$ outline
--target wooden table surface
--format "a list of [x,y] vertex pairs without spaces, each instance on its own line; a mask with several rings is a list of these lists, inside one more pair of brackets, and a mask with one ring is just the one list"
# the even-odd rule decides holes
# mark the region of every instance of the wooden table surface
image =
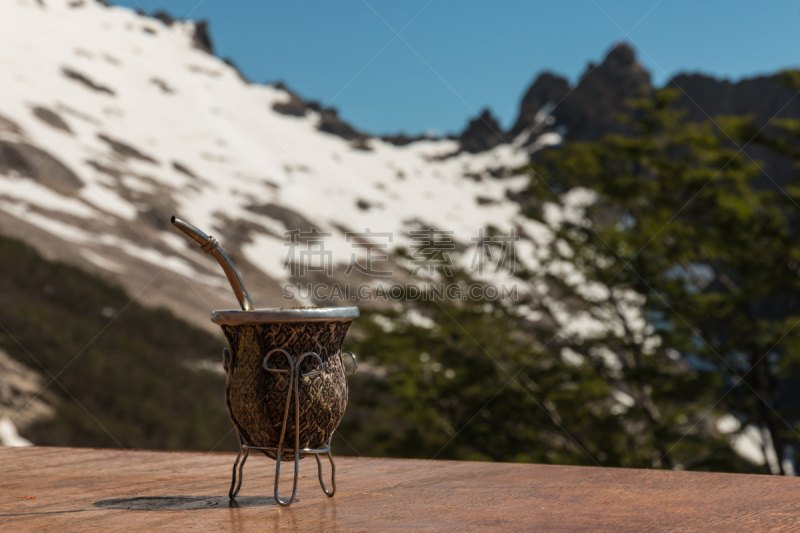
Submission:
[[[296,502],[289,508],[278,507],[271,498],[275,463],[267,457],[252,455],[247,463],[237,507],[231,507],[226,497],[234,455],[60,448],[0,448],[0,531],[251,531],[276,530],[307,531],[373,531],[390,530],[453,531],[800,531],[800,478],[517,464],[346,458],[337,458],[337,495],[327,499],[317,484],[314,458],[301,460],[301,473]],[[291,464],[282,467],[283,495],[291,491]]]

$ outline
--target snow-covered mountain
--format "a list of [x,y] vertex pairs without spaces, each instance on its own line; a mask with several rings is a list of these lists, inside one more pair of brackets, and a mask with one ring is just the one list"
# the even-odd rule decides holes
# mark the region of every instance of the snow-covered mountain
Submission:
[[[522,217],[513,196],[527,181],[508,172],[527,161],[530,149],[513,142],[475,153],[463,149],[458,140],[424,139],[400,146],[380,139],[335,135],[330,111],[298,104],[296,95],[282,88],[247,83],[232,66],[207,52],[192,22],[165,22],[93,1],[57,0],[5,0],[0,25],[0,222],[2,232],[25,239],[51,258],[59,258],[118,281],[143,303],[166,306],[198,325],[207,326],[210,309],[235,307],[235,301],[218,266],[170,226],[169,217],[174,213],[215,235],[236,261],[257,306],[285,305],[279,287],[289,279],[285,230],[315,228],[333,235],[324,242],[341,271],[355,251],[345,232],[392,232],[390,249],[410,244],[409,230],[431,227],[454,232],[454,260],[469,267],[473,237],[484,227],[517,228],[522,238],[516,252],[532,259],[550,238],[547,226]],[[544,134],[534,147],[558,141],[557,133]],[[517,139],[527,142],[528,130]]]

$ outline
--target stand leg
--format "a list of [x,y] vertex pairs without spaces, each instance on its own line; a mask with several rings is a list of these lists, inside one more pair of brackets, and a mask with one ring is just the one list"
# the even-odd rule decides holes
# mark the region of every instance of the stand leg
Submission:
[[[232,481],[229,493],[229,499],[233,500],[238,494],[240,490],[243,478],[242,471],[244,465],[249,455],[250,450],[240,447],[240,450],[234,463],[232,471]],[[237,481],[237,465],[239,470],[238,475],[238,484]]]
[[[324,370],[324,364],[320,356],[314,352],[307,352],[299,356],[295,362],[289,353],[282,349],[276,348],[267,353],[262,364],[266,371],[278,373],[287,373],[289,376],[283,422],[276,450],[276,469],[274,485],[274,497],[277,503],[284,507],[290,506],[295,499],[299,475],[300,445],[299,433],[300,423],[300,400],[299,381],[301,377],[307,377],[319,374]],[[292,389],[294,389],[295,403],[294,428],[295,436],[295,466],[292,495],[288,500],[283,500],[279,497],[280,469],[282,458],[283,446],[292,395]],[[335,464],[329,449],[327,453],[332,469],[332,491],[328,491],[323,480],[321,463],[318,452],[314,452],[318,466],[318,473],[320,484],[324,492],[329,498],[335,494]],[[286,357],[290,370],[269,367],[269,359],[271,354],[281,351]],[[307,356],[315,356],[319,362],[319,369],[312,372],[302,373],[301,364]],[[241,484],[241,472],[239,481]]]
[[330,451],[328,451],[327,455],[331,465],[332,471],[331,481],[332,485],[332,490],[328,491],[324,482],[323,477],[322,468],[322,464],[318,454],[315,454],[316,461],[318,466],[318,476],[320,485],[322,489],[326,496],[330,497],[334,496],[336,490],[335,477],[335,471],[336,469],[334,460]]
[[274,498],[279,505],[286,507],[290,506],[294,501],[296,494],[299,475],[299,452],[295,452],[295,460],[294,462],[295,466],[292,496],[287,500],[282,500],[279,496],[280,470],[282,450],[279,448],[277,453],[275,481],[274,486]]

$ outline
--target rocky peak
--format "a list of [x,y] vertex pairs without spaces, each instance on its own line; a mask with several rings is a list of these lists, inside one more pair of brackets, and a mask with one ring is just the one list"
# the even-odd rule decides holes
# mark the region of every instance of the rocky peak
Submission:
[[628,99],[644,94],[651,90],[650,74],[636,61],[634,51],[626,44],[618,44],[609,53],[603,62],[595,67],[590,66],[572,93],[566,97],[560,109],[555,109],[556,122],[566,125],[566,139],[596,139],[608,132],[619,129],[615,116],[623,110]]
[[208,22],[205,20],[199,20],[194,23],[195,29],[193,42],[194,46],[214,56],[214,49],[210,34],[208,30]]
[[[610,50],[601,66],[606,69],[622,71],[629,70],[643,71],[642,67],[636,62],[635,53],[631,46],[626,43],[618,43]],[[647,81],[649,81],[649,75],[645,71]]]
[[626,100],[652,90],[649,72],[637,62],[634,50],[627,44],[621,43],[614,46],[599,65],[590,64],[576,86],[570,87],[566,79],[547,72],[540,75],[527,91],[521,102],[519,116],[511,132],[512,136],[518,135],[528,128],[537,124],[537,114],[543,112],[553,117],[545,126],[563,132],[565,138],[573,140],[595,139],[608,132],[619,128],[614,116],[624,109]]
[[153,13],[152,17],[159,20],[167,26],[171,26],[176,20],[170,13],[162,9],[163,10],[158,10]]
[[485,108],[478,117],[470,121],[467,127],[458,138],[461,143],[461,150],[472,153],[476,153],[488,150],[506,142],[506,135],[502,127],[494,116],[493,116],[488,108]]
[[548,105],[553,106],[557,104],[568,94],[570,87],[567,79],[549,72],[544,72],[538,76],[523,97],[518,118],[510,133],[515,137],[524,130],[537,122],[537,115],[540,111],[545,110]]

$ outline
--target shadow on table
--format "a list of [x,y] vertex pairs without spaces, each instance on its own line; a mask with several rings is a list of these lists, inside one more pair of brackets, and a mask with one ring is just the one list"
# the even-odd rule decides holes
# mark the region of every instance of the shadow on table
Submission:
[[140,511],[178,511],[197,510],[277,506],[276,501],[272,497],[252,496],[240,496],[235,500],[231,500],[226,496],[153,496],[147,497],[118,498],[99,501],[94,503],[95,508]]

